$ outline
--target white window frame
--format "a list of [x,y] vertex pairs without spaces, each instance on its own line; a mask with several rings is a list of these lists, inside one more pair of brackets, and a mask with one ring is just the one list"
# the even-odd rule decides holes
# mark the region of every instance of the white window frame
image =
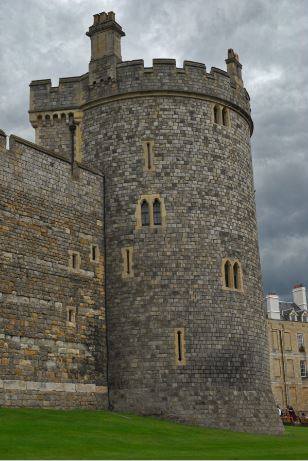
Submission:
[[307,377],[307,365],[305,360],[300,360],[300,371],[302,379],[303,377]]

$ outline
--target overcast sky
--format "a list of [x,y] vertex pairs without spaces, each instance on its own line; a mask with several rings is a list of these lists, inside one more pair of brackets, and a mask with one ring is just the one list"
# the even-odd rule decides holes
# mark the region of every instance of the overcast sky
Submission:
[[243,78],[251,99],[255,129],[252,141],[262,267],[265,291],[275,291],[282,295],[288,295],[294,283],[308,284],[308,117],[308,0],[75,0],[0,0],[0,128],[33,141],[33,131],[28,121],[29,82],[34,79],[51,78],[55,86],[59,77],[79,75],[86,72],[90,54],[90,40],[84,34],[92,22],[92,14],[113,10],[127,35],[122,41],[122,60],[144,59],[146,65],[150,65],[153,58],[176,58],[180,68],[184,59],[204,62],[209,70],[213,66],[225,69],[224,61],[228,48],[233,48],[239,53],[243,68]]

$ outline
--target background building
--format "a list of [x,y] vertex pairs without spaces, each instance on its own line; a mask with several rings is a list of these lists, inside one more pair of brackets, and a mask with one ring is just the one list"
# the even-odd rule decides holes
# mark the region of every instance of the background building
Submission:
[[308,317],[306,293],[306,288],[301,285],[295,285],[292,291],[293,297],[293,302],[286,302],[280,301],[278,294],[269,294],[266,298],[268,322],[268,329],[270,348],[270,362],[272,389],[276,401],[283,409],[288,405],[292,406],[298,411],[308,412],[308,374],[307,365],[308,331]]

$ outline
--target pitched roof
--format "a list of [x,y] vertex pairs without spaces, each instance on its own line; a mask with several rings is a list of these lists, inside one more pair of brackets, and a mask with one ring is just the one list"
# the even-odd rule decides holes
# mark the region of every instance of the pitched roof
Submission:
[[293,302],[287,302],[281,301],[283,302],[279,302],[279,304],[281,320],[290,320],[290,315],[293,311],[296,315],[297,319],[295,320],[300,321],[302,320],[302,314],[306,312],[308,312],[307,311],[301,308],[296,304]]

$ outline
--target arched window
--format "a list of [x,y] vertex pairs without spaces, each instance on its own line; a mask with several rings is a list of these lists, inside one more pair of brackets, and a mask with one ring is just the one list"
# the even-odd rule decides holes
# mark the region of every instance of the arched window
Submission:
[[225,107],[222,111],[222,121],[224,126],[228,126],[228,113],[226,108]]
[[142,226],[149,226],[150,224],[150,219],[149,206],[147,201],[145,200],[144,200],[141,205],[141,218]]
[[214,122],[218,124],[219,122],[219,111],[218,106],[214,106]]
[[240,289],[240,269],[238,263],[236,262],[233,267],[233,275],[234,289]]
[[232,287],[231,286],[231,265],[230,261],[226,261],[225,265],[224,266],[225,285],[228,288]]
[[161,204],[159,200],[157,199],[156,198],[153,204],[153,217],[154,225],[160,225],[162,224],[161,215]]

